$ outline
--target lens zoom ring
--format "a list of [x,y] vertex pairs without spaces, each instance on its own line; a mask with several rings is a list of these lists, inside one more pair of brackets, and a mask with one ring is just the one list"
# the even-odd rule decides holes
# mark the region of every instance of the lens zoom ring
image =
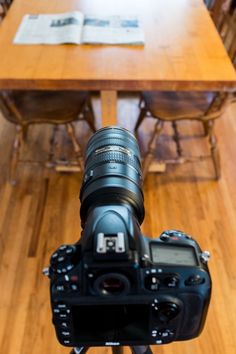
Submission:
[[[124,147],[127,146],[127,141],[122,137],[120,137],[118,136],[110,138],[106,137],[102,140],[95,141],[93,142],[91,141],[87,149],[86,157],[88,158],[92,151],[93,152],[100,148],[107,146],[120,146]],[[138,158],[140,158],[140,154],[139,151],[136,146],[137,143],[136,142],[133,138],[133,140],[129,139],[129,144],[131,144],[130,149],[131,147],[138,156]]]
[[86,169],[91,169],[94,165],[94,168],[97,164],[114,162],[116,163],[120,163],[130,165],[136,169],[140,174],[141,172],[141,167],[138,161],[139,160],[134,157],[130,156],[122,152],[116,151],[104,151],[106,152],[102,152],[97,155],[93,155],[90,157],[88,162],[86,166]]

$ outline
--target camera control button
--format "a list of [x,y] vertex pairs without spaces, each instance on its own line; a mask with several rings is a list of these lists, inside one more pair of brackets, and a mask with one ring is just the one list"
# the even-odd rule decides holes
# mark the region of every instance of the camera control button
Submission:
[[56,308],[54,309],[53,310],[54,315],[55,314],[59,314],[60,313],[60,309]]
[[66,304],[62,303],[58,303],[60,304],[57,304],[57,308],[62,309],[67,309],[67,308]]
[[68,337],[72,334],[68,331],[62,331],[61,333],[64,337]]
[[176,288],[178,286],[179,282],[179,278],[176,276],[170,276],[164,279],[164,281],[165,285],[169,288]]
[[52,261],[57,259],[59,255],[58,252],[54,252],[51,257],[51,259]]
[[167,233],[165,232],[161,234],[160,238],[161,240],[166,242],[169,241],[170,237],[171,236]]
[[66,328],[65,329],[69,327],[69,326],[68,322],[64,321],[62,321],[61,323],[60,321],[60,325],[62,328]]
[[56,285],[56,291],[59,292],[64,292],[66,289],[64,285],[63,284],[60,284]]
[[64,339],[63,342],[64,345],[69,345],[70,347],[72,343],[70,339],[68,338],[69,339]]
[[62,251],[66,250],[68,246],[66,245],[61,245],[59,248],[59,252]]
[[152,330],[152,334],[151,332],[152,337],[156,337],[157,335],[157,330]]
[[74,253],[75,250],[74,247],[70,246],[68,246],[65,252],[67,254],[65,255],[70,255]]
[[63,310],[64,311],[60,311],[59,316],[60,319],[64,319],[63,320],[68,318],[68,313],[67,312]]
[[158,333],[158,337],[162,338],[164,341],[165,339],[168,340],[172,339],[172,338],[174,335],[174,331],[169,329],[161,329],[163,330],[159,330]]
[[71,275],[69,279],[70,279],[71,282],[78,282],[79,278],[78,275],[74,274],[75,275]]
[[190,276],[185,282],[185,285],[190,286],[200,285],[204,283],[205,279],[203,278],[199,275],[194,275]]
[[69,264],[68,266],[67,264],[66,270],[69,271],[73,269],[74,267],[74,265],[73,264]]
[[77,290],[78,292],[79,288],[77,284],[71,284],[70,287],[71,290],[76,292]]
[[159,289],[160,281],[156,275],[152,274],[151,274],[147,276],[146,275],[145,282],[145,288],[149,290],[150,291],[157,291]]

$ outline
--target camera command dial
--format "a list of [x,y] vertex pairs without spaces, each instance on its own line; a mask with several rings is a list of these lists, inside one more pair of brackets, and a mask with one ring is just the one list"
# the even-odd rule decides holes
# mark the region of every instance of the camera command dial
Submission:
[[61,245],[52,255],[50,261],[50,272],[51,272],[58,275],[64,274],[70,271],[74,268],[75,265],[73,261],[76,251],[76,246],[74,245]]
[[170,302],[161,302],[163,303],[155,304],[154,302],[153,309],[153,313],[156,319],[158,319],[159,322],[166,324],[173,319],[179,314],[180,310],[179,306],[177,304]]

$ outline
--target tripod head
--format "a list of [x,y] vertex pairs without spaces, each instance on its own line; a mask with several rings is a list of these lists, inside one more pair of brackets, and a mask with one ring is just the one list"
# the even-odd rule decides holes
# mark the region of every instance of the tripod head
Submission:
[[[131,352],[133,354],[153,354],[151,348],[148,346],[130,346]],[[77,348],[73,348],[70,354],[84,354],[91,348],[87,347],[75,347]],[[112,347],[112,354],[123,354],[123,347],[119,346],[115,347]]]

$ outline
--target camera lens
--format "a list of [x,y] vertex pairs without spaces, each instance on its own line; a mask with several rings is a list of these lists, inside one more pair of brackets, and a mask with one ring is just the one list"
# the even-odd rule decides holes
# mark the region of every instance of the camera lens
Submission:
[[110,296],[119,295],[124,294],[128,292],[130,287],[128,279],[124,276],[120,274],[116,273],[108,273],[110,274],[105,274],[97,278],[94,283],[94,287],[95,291],[101,295]]
[[139,222],[141,224],[144,218],[143,194],[141,189],[142,183],[142,177],[140,159],[140,153],[136,138],[126,129],[118,127],[109,127],[98,130],[90,139],[86,150],[86,157],[84,178],[80,194],[81,206],[81,218],[82,226],[85,221],[90,208],[100,204],[125,204],[131,207]]

